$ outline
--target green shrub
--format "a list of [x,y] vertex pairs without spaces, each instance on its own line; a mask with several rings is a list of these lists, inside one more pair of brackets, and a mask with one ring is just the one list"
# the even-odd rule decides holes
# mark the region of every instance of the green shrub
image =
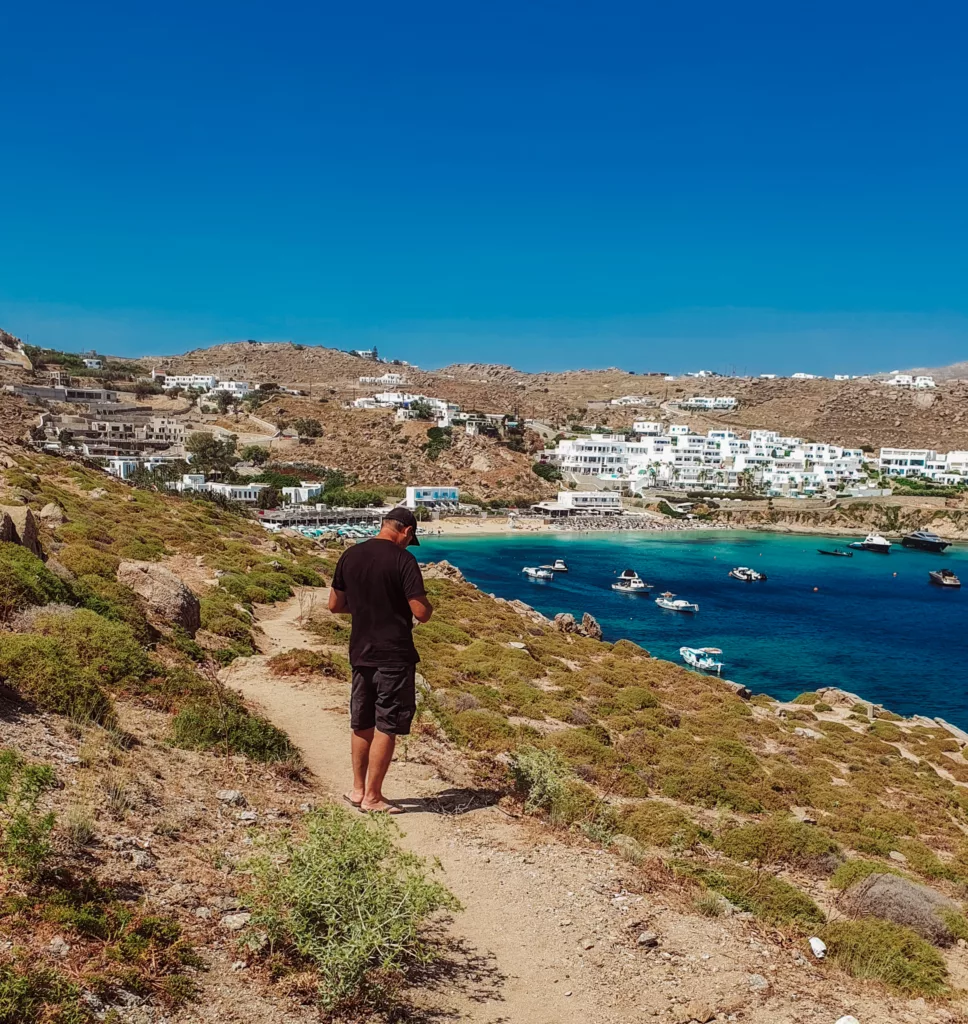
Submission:
[[323,618],[314,618],[307,623],[306,627],[311,633],[324,642],[334,644],[348,643],[351,631],[349,623],[335,616]]
[[735,865],[726,865],[716,869],[685,867],[679,866],[681,871],[696,878],[708,888],[722,895],[734,905],[771,925],[799,925],[805,927],[816,927],[826,920],[822,911],[808,896],[792,885],[767,873],[757,872]]
[[626,711],[636,711],[659,707],[659,701],[649,689],[641,686],[629,686],[619,690],[615,696],[614,703],[617,708]]
[[274,675],[287,676],[317,675],[344,680],[350,680],[350,669],[348,661],[343,657],[326,652],[297,648],[274,655],[267,661],[267,666]]
[[815,868],[841,853],[837,843],[818,827],[784,815],[778,815],[761,822],[748,823],[724,832],[717,840],[717,847],[728,856],[736,860],[757,862],[766,865],[786,864],[804,868]]
[[879,981],[906,995],[932,997],[946,994],[948,973],[944,958],[939,951],[909,928],[873,918],[860,920],[831,922],[821,933],[827,947],[827,958],[855,977]]
[[177,746],[193,749],[208,749],[223,753],[243,754],[254,761],[299,763],[299,754],[286,735],[265,718],[249,712],[237,697],[226,693],[217,698],[212,693],[206,698],[191,698],[177,713],[172,722],[172,742]]
[[517,789],[525,796],[525,811],[530,814],[539,809],[550,810],[556,802],[564,798],[568,781],[574,778],[573,772],[557,751],[536,748],[532,746],[522,746],[511,755],[509,767]]
[[267,932],[273,949],[287,956],[295,970],[310,970],[316,975],[318,1002],[326,1012],[345,1006],[385,1004],[410,967],[431,964],[440,954],[423,933],[429,916],[439,912],[460,910],[460,904],[444,887],[429,876],[423,860],[395,846],[396,828],[388,818],[370,821],[331,805],[306,817],[306,836],[299,842],[289,835],[271,843],[265,856],[251,864],[255,882],[247,897],[254,911],[253,923]]
[[91,575],[86,575],[78,578],[73,585],[75,595],[81,606],[109,620],[125,623],[131,630],[140,645],[152,644],[158,635],[148,622],[133,591],[112,579]]
[[71,592],[67,585],[49,570],[42,560],[20,545],[9,542],[0,542],[0,622],[7,620],[15,612],[32,605],[42,605],[54,602],[68,602],[71,598]]
[[801,694],[794,699],[792,703],[796,704],[813,705],[817,703],[820,699],[819,693],[810,691]]
[[66,715],[79,720],[88,720],[104,725],[114,724],[115,717],[110,698],[101,687],[91,671],[80,666],[68,645],[56,638],[26,634],[0,634],[0,679],[25,698],[44,710]]
[[632,837],[644,845],[670,848],[677,851],[692,848],[701,838],[702,833],[698,825],[687,815],[677,807],[657,800],[648,800],[625,810],[620,817],[618,826],[621,832]]
[[454,719],[454,726],[458,740],[476,750],[498,752],[510,749],[514,736],[514,730],[504,717],[494,712],[482,709],[471,709],[458,713]]
[[0,1024],[86,1024],[96,1019],[89,1005],[82,1000],[80,987],[56,971],[42,967],[34,967],[17,962],[12,964],[0,964]]
[[8,864],[26,876],[35,876],[51,849],[49,838],[55,821],[53,814],[41,815],[37,813],[37,804],[42,794],[57,784],[53,768],[46,764],[27,764],[15,750],[0,750],[0,856]]
[[132,684],[151,675],[154,669],[148,655],[125,624],[111,621],[85,608],[65,614],[37,615],[32,624],[35,633],[55,639],[69,651],[72,658],[82,669],[89,672],[102,684],[112,687]]
[[77,543],[72,543],[64,546],[57,554],[58,560],[71,572],[78,576],[90,575],[113,579],[120,563],[120,559],[109,553],[88,545]]
[[829,881],[831,887],[837,889],[845,889],[875,873],[881,873],[902,874],[898,870],[881,863],[858,858],[845,861],[834,872]]

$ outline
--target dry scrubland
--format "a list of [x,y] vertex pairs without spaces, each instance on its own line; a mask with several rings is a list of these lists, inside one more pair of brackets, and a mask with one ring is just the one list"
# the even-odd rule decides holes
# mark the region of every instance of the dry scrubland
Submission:
[[[649,411],[616,407],[589,411],[588,402],[605,402],[624,395],[648,396],[660,403],[693,395],[733,395],[741,401],[735,413],[712,416],[693,413],[680,414],[698,429],[731,424],[741,430],[760,428],[842,445],[924,447],[945,451],[968,448],[968,381],[948,379],[939,371],[939,389],[930,393],[888,387],[877,381],[857,381],[721,378],[691,379],[666,382],[661,374],[635,374],[617,369],[527,374],[507,366],[484,364],[455,364],[433,372],[404,368],[408,389],[459,402],[464,409],[519,414],[557,424],[573,418],[625,428]],[[358,376],[401,368],[382,366],[324,347],[242,342],[211,347],[157,361],[172,372],[220,372],[229,377],[270,381],[313,388],[314,398],[344,399],[374,393],[374,385],[359,385]]]
[[[83,1024],[115,1011],[117,1020],[215,1020],[229,1004],[240,1020],[295,1021],[316,1009],[360,1015],[389,1000],[411,965],[437,955],[423,924],[458,906],[425,865],[397,848],[392,830],[328,805],[310,813],[310,783],[288,738],[218,682],[217,668],[258,650],[257,609],[328,581],[335,557],[299,538],[267,538],[251,520],[208,503],[135,490],[73,463],[0,449],[0,505],[27,505],[38,517],[45,562],[17,543],[0,543],[0,677],[6,688],[0,715],[0,929],[11,944],[0,949],[0,1022]],[[812,965],[842,991],[927,996],[936,1020],[952,1020],[968,975],[962,902],[968,889],[968,764],[957,741],[944,731],[824,692],[782,706],[763,696],[744,702],[724,684],[657,660],[627,640],[612,644],[558,631],[535,613],[489,597],[439,569],[428,581],[437,616],[416,631],[425,681],[416,741],[451,744],[472,763],[483,788],[580,845],[597,845],[621,856],[645,890],[672,892],[698,919],[747,918],[761,940],[809,959],[807,936],[824,938],[829,958]],[[170,566],[201,596],[197,634],[168,628],[116,577],[119,563],[131,559]],[[312,627],[324,650],[279,652],[266,665],[279,679],[346,680],[346,623],[318,612]]]

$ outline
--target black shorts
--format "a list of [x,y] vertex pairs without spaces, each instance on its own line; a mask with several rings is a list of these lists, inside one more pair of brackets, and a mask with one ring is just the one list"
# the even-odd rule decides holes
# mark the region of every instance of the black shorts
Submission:
[[416,708],[415,679],[415,666],[411,664],[387,666],[353,666],[350,705],[351,727],[355,732],[372,728],[389,735],[408,735]]

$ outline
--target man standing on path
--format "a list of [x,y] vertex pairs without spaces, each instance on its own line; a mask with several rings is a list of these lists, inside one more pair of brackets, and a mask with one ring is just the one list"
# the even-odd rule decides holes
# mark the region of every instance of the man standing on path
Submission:
[[333,613],[349,613],[353,617],[349,650],[352,675],[350,708],[352,733],[351,748],[354,781],[352,792],[343,795],[349,803],[366,811],[401,814],[401,809],[383,797],[382,785],[392,759],[397,735],[408,735],[415,710],[415,667],[419,658],[412,639],[413,618],[426,623],[432,615],[419,566],[407,547],[419,545],[416,519],[410,510],[398,506],[385,515],[378,536],[348,549],[340,557],[333,578],[328,607]]

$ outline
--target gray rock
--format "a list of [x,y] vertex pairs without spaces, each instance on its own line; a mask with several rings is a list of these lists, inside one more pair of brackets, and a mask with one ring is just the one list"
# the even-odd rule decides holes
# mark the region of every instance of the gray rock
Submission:
[[228,931],[239,931],[245,927],[251,919],[252,915],[248,912],[238,912],[240,913],[230,914],[223,917],[220,922],[221,927]]
[[946,912],[961,912],[955,902],[930,888],[893,874],[873,874],[850,887],[843,895],[843,908],[853,917],[875,917],[909,927],[927,940],[939,946],[948,946],[955,940],[944,918]]
[[764,993],[769,992],[771,985],[770,980],[759,974],[750,974],[747,979],[748,985],[751,991]]
[[57,503],[50,502],[41,509],[38,516],[43,523],[52,528],[62,525],[68,520],[63,510]]
[[891,860],[899,863],[906,864],[907,862],[907,857],[899,851],[891,850],[888,855]]
[[131,852],[129,856],[132,864],[136,870],[148,870],[156,866],[156,860],[150,853],[140,850],[136,850]]
[[197,907],[194,912],[195,917],[204,920],[209,920],[213,917],[212,910],[206,906]]
[[123,561],[117,571],[117,580],[135,592],[145,603],[149,619],[162,629],[177,625],[193,636],[200,627],[200,601],[181,579],[165,567],[152,562]]
[[648,931],[640,933],[637,939],[637,943],[640,947],[649,948],[653,948],[657,946],[659,941],[659,937],[656,933]]
[[795,727],[793,731],[794,735],[815,740],[819,740],[824,738],[824,733],[805,727]]
[[230,805],[245,805],[246,801],[242,791],[231,789],[218,790],[216,794],[217,799],[222,803]]
[[48,945],[48,949],[51,954],[55,956],[62,957],[67,955],[71,948],[70,944],[61,936],[58,935],[51,939]]
[[580,632],[584,635],[593,639],[601,640],[603,635],[602,629],[596,619],[590,613],[585,612],[582,617]]
[[258,816],[254,810],[247,810],[239,813],[237,817],[240,822],[247,823],[251,823],[256,821]]

